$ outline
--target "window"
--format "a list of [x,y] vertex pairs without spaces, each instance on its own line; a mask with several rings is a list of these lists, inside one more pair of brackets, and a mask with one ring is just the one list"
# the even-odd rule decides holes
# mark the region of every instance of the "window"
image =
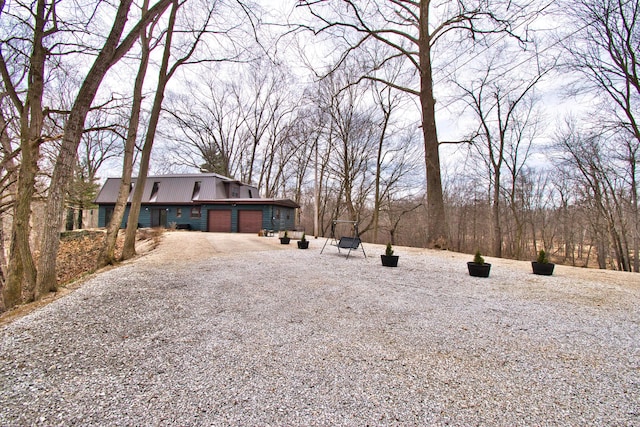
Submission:
[[177,208],[176,211],[176,216],[177,218],[181,218],[182,216],[182,210],[181,208]]
[[159,182],[154,182],[153,185],[149,202],[155,202],[157,199],[157,195],[159,188]]
[[196,181],[194,184],[194,186],[192,194],[192,200],[198,200],[199,198],[200,191],[201,187],[201,181]]
[[240,192],[240,186],[235,184],[231,186],[231,193],[230,198],[239,198]]
[[248,190],[249,194],[249,198],[253,198],[252,191],[251,189]]
[[191,209],[191,218],[200,218],[201,214],[201,207],[199,206],[193,206]]

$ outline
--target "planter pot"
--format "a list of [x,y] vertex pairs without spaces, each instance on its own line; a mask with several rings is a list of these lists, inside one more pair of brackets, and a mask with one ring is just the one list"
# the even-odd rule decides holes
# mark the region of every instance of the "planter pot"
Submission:
[[309,241],[307,240],[303,241],[298,241],[297,244],[299,249],[307,249],[309,246]]
[[381,255],[381,257],[382,265],[388,267],[397,267],[399,256],[395,255],[388,256],[386,255]]
[[287,245],[289,244],[291,239],[288,237],[284,237],[280,238],[280,240],[281,244],[285,244]]
[[472,262],[467,262],[468,270],[470,276],[477,277],[489,277],[491,265],[490,263],[479,264]]
[[533,261],[532,264],[533,273],[539,275],[544,275],[549,276],[553,274],[555,264],[551,263],[540,263]]

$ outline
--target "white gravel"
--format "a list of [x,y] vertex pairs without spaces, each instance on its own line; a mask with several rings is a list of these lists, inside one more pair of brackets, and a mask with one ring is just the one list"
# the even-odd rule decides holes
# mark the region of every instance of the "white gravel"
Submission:
[[553,277],[533,276],[528,263],[493,259],[490,279],[470,278],[466,271],[467,255],[396,247],[400,260],[398,269],[381,267],[379,256],[384,247],[364,244],[368,259],[357,251],[348,260],[332,246],[320,254],[324,239],[312,240],[309,251],[281,245],[276,238],[191,232],[167,233],[159,249],[135,261],[93,276],[78,290],[0,329],[0,426],[39,425],[209,425],[270,426],[356,425],[561,426],[591,425],[640,426],[640,275],[558,267]]

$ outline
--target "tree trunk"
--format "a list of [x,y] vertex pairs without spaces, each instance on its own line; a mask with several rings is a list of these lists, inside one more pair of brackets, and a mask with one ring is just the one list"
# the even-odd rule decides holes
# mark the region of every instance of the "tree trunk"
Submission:
[[500,213],[500,180],[501,178],[499,169],[496,169],[494,175],[495,179],[494,183],[493,200],[492,206],[493,236],[492,249],[494,256],[499,258],[502,257],[502,231]]
[[3,228],[3,220],[1,215],[0,217],[0,313],[4,312],[6,308],[4,304],[4,289],[6,282],[6,275],[7,269],[5,253],[4,235]]
[[637,173],[636,150],[629,149],[630,174],[631,180],[630,186],[631,198],[631,212],[632,224],[631,228],[632,240],[633,264],[633,271],[637,273],[640,272],[640,216],[638,202],[638,188],[636,175]]
[[72,110],[65,129],[61,150],[58,156],[51,181],[47,202],[41,247],[42,249],[38,265],[38,277],[35,297],[38,299],[47,293],[57,289],[56,266],[56,257],[59,246],[59,232],[65,206],[64,197],[68,184],[72,177],[75,160],[75,155],[81,136],[85,117],[92,101],[79,96],[77,101]]
[[[107,227],[106,233],[100,253],[98,257],[97,266],[99,268],[115,263],[116,259],[115,254],[115,250],[118,234],[121,226],[130,192],[132,179],[134,152],[140,118],[140,114],[143,97],[143,85],[148,66],[150,53],[149,44],[149,38],[144,31],[140,36],[142,50],[140,63],[134,86],[133,102],[125,144],[124,152],[122,177],[116,202],[110,222]],[[145,0],[143,7],[143,14],[148,9],[148,0]]]
[[390,121],[392,107],[390,102],[387,110],[385,108],[381,93],[380,98],[380,106],[382,110],[384,119],[383,120],[380,136],[378,140],[376,163],[375,186],[374,206],[373,217],[373,242],[378,244],[379,214],[381,207],[381,194],[380,190],[383,152],[383,147],[387,129]]
[[[375,185],[374,206],[372,222],[373,222],[373,243],[378,243],[379,213],[381,207],[380,192],[381,159],[382,157],[382,149],[384,138],[384,126],[381,135],[378,142],[378,146],[376,164]],[[385,121],[385,128],[386,126],[386,119]]]
[[122,256],[122,260],[129,259],[136,255],[135,248],[135,241],[137,225],[140,211],[143,193],[148,173],[151,153],[163,102],[165,89],[171,75],[168,71],[169,67],[169,63],[174,26],[179,5],[176,0],[173,4],[166,34],[165,47],[163,55],[161,67],[159,71],[158,86],[157,86],[142,153],[139,173],[134,190],[129,213]]
[[449,247],[447,222],[446,220],[442,187],[439,153],[439,146],[435,118],[435,100],[433,96],[433,83],[430,53],[429,18],[429,1],[420,1],[420,31],[419,38],[420,80],[420,96],[424,145],[424,150],[427,184],[426,193],[427,197],[428,219],[427,231],[428,245],[433,247],[444,248]]
[[8,274],[6,283],[4,284],[2,298],[3,296],[3,309],[6,310],[10,309],[21,302],[22,294],[22,287],[23,269],[20,254],[16,247],[16,239],[12,237],[10,249],[10,257],[8,267]]
[[55,272],[57,251],[59,246],[59,231],[64,209],[64,196],[73,174],[77,149],[83,132],[84,122],[92,102],[101,83],[108,69],[127,53],[139,36],[139,32],[143,31],[149,21],[166,9],[171,1],[163,0],[159,1],[150,12],[143,17],[123,41],[119,44],[120,39],[127,21],[128,15],[132,0],[121,0],[109,35],[96,59],[82,84],[69,115],[59,153],[57,157],[47,199],[47,206],[41,246],[42,250],[38,266],[39,270],[36,292],[36,298],[56,289],[57,285]]
[[[46,8],[45,0],[39,0],[36,6],[35,23],[33,35],[33,48],[30,59],[29,78],[29,84],[25,104],[18,107],[20,112],[20,122],[21,162],[18,172],[18,180],[16,188],[16,198],[14,206],[14,219],[12,230],[11,257],[19,257],[11,262],[10,261],[6,288],[10,299],[5,299],[6,308],[11,308],[15,303],[19,302],[24,294],[29,301],[33,298],[36,286],[37,274],[35,265],[30,247],[30,229],[31,207],[32,198],[35,190],[35,180],[38,170],[39,149],[44,118],[42,107],[42,100],[44,88],[44,72],[46,57],[46,51],[43,45]],[[26,289],[22,290],[22,280],[25,281]]]
[[[0,313],[20,302],[21,297],[22,275],[22,269],[18,251],[15,248],[15,240],[13,237],[13,226],[10,236],[10,254],[15,254],[17,259],[10,255],[10,261],[19,262],[19,266],[15,265],[12,269],[7,262],[5,248],[5,239],[2,216],[0,214],[0,270],[1,274],[0,281]],[[10,183],[5,190],[9,194],[16,195],[16,185],[15,183],[18,170],[14,160],[13,155],[10,138],[6,131],[7,127],[7,123],[0,111],[0,138],[2,149],[3,161],[7,179]],[[8,282],[10,271],[13,271],[14,277],[13,284]],[[4,302],[6,297],[9,305]]]
[[[11,247],[20,253],[20,262],[12,265],[18,266],[21,271],[20,275],[14,274],[10,268],[9,279],[11,286],[15,286],[14,281],[24,279],[25,283],[25,289],[21,292],[25,294],[27,301],[31,301],[34,296],[34,291],[36,287],[36,269],[32,254],[30,247],[30,233],[31,203],[35,187],[35,179],[37,171],[37,159],[33,150],[37,142],[25,141],[22,146],[22,159],[17,186],[17,194],[14,209],[14,221],[12,237],[16,244]],[[31,148],[27,148],[26,145],[31,145]],[[35,148],[36,153],[39,150]]]

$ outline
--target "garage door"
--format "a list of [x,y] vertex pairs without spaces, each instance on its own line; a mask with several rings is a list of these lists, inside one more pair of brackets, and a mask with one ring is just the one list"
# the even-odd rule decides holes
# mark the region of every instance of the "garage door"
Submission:
[[262,228],[262,221],[263,215],[262,211],[248,210],[243,210],[238,212],[238,231],[242,233],[255,233],[259,232]]
[[209,210],[208,213],[207,230],[210,232],[231,232],[231,210]]

